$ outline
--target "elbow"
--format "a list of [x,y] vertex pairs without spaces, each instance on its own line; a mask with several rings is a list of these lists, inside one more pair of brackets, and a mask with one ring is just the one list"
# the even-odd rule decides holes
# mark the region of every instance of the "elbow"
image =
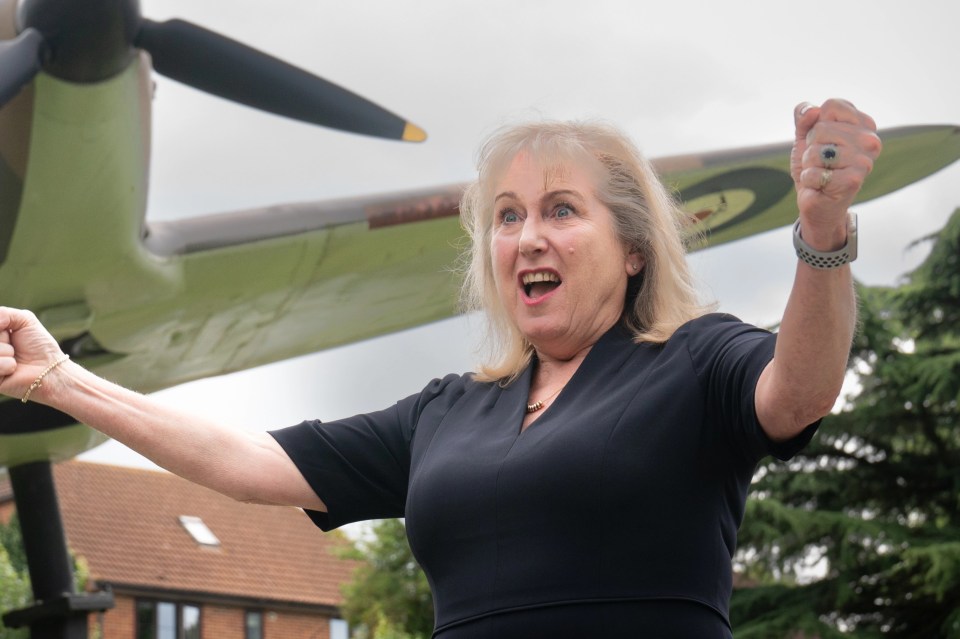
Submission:
[[270,506],[277,505],[281,505],[274,502],[254,497],[234,496],[236,497],[231,497],[236,501],[244,504],[253,505],[266,505]]
[[784,441],[790,439],[831,412],[841,391],[842,382],[824,385],[816,389],[804,388],[794,384],[772,384],[773,376],[763,376],[757,390],[756,404],[757,416],[764,431],[773,441]]
[[811,423],[828,415],[832,412],[842,391],[843,380],[839,379],[837,382],[828,387],[824,388],[818,393],[809,397],[806,403],[807,409],[801,413],[807,424]]
[[828,415],[832,411],[833,403],[817,406],[812,406],[803,411],[798,411],[795,415],[794,419],[795,423],[795,434],[798,434],[812,424]]
[[239,503],[252,504],[270,505],[270,502],[266,501],[249,487],[233,483],[234,484],[222,484],[218,486],[207,486],[232,500]]
[[254,505],[287,505],[282,498],[281,494],[276,492],[277,488],[267,484],[242,482],[238,482],[228,486],[224,486],[218,491],[231,499],[240,503]]
[[782,414],[783,418],[769,428],[765,428],[768,435],[775,441],[785,441],[798,435],[812,424],[826,416],[832,411],[839,393],[839,389],[835,395],[825,394],[818,397],[808,398],[804,401],[788,407],[784,407]]

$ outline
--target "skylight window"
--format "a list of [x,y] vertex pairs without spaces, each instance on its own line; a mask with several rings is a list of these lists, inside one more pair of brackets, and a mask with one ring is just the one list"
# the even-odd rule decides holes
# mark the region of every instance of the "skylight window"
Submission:
[[180,516],[179,521],[195,541],[200,545],[215,547],[220,546],[220,541],[215,535],[207,526],[200,517],[192,516]]

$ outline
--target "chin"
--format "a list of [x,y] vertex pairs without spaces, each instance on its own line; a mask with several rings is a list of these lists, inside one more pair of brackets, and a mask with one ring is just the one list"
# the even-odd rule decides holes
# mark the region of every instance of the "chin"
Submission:
[[561,327],[555,325],[541,324],[540,323],[534,324],[529,322],[525,325],[521,324],[519,328],[524,338],[532,344],[539,350],[541,345],[545,345],[556,340],[563,339],[565,332]]

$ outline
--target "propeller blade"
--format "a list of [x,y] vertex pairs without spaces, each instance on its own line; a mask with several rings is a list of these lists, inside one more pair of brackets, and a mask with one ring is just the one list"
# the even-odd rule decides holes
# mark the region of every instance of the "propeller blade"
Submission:
[[144,19],[134,43],[151,54],[155,70],[165,76],[206,92],[255,108],[309,123],[367,135],[407,141],[422,141],[427,136],[423,130],[360,96],[273,57],[196,25],[180,20],[171,20],[160,23]]
[[40,32],[32,28],[27,28],[14,39],[9,41],[0,42],[0,108],[18,94],[22,88],[31,82],[41,68],[41,59],[45,45],[45,40]]

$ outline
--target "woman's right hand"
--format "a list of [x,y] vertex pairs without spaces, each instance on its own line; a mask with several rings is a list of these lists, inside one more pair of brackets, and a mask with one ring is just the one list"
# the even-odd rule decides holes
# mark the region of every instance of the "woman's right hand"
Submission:
[[[50,371],[43,379],[43,384],[31,391],[30,400],[48,404],[56,401],[56,408],[139,452],[174,473],[241,501],[294,506],[316,510],[327,510],[325,506],[274,438],[266,433],[225,426],[173,409],[145,396],[102,379],[73,362],[67,362]],[[20,399],[48,367],[64,356],[55,339],[30,311],[0,307],[0,393]],[[63,383],[65,370],[69,374],[70,384]]]
[[[63,352],[53,337],[31,311],[4,307],[0,307],[0,393],[20,399],[44,370],[63,356]],[[42,395],[38,389],[31,395],[31,399],[40,399]]]

